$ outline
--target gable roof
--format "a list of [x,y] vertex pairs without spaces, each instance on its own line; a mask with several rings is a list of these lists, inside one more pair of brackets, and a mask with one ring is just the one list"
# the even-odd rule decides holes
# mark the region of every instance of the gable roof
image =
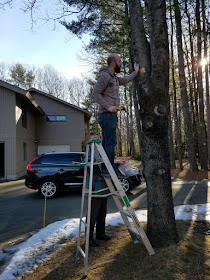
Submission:
[[34,88],[30,88],[28,91],[29,93],[31,92],[35,92],[45,96],[54,100],[61,103],[66,105],[70,107],[80,111],[84,113],[86,116],[87,117],[90,119],[92,115],[93,114],[88,111],[77,106],[60,99],[50,94],[48,94],[39,90],[38,90]]
[[2,80],[0,80],[0,86],[9,89],[14,92],[21,95],[21,97],[25,99],[26,101],[30,101],[30,102],[41,114],[45,114],[44,112],[37,102],[30,93],[35,92],[45,96],[70,107],[80,111],[84,113],[87,118],[90,119],[92,115],[90,112],[77,106],[60,99],[54,96],[43,92],[34,88],[30,88],[29,90],[25,90],[17,86],[11,84]]

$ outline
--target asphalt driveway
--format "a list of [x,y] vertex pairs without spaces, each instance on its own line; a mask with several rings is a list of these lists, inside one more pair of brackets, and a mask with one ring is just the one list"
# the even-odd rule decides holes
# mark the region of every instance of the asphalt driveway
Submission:
[[[24,186],[24,180],[17,180],[17,181],[2,183],[0,185],[0,249],[4,243],[14,238],[18,238],[21,235],[41,229],[43,226],[44,200],[39,195],[37,191],[31,190]],[[56,198],[47,200],[46,225],[54,222],[60,220],[72,218],[79,218],[80,214],[81,191],[68,191]],[[183,184],[175,182],[172,184],[173,189],[174,205],[193,204],[201,204],[210,203],[210,191],[208,192],[209,187],[208,187],[207,182],[197,183],[188,183]],[[136,187],[128,196],[132,206],[136,209],[143,209],[147,207],[147,193],[145,184]],[[111,197],[108,200],[108,213],[117,212],[117,209]]]

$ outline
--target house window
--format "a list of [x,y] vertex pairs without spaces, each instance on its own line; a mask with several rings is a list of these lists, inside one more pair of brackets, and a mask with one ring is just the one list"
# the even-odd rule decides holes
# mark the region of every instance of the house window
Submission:
[[22,107],[22,126],[25,128],[27,128],[27,111],[26,107]]
[[66,120],[66,116],[64,115],[48,115],[47,117],[47,121],[52,122],[65,122]]
[[27,147],[25,141],[23,144],[23,160],[26,161],[27,161]]

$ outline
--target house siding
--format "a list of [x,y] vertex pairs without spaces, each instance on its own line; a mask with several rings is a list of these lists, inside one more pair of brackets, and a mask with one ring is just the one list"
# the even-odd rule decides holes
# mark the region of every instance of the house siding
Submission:
[[38,145],[70,145],[70,151],[82,151],[82,143],[85,139],[85,127],[84,129],[85,122],[84,117],[84,113],[79,111],[64,104],[58,102],[48,97],[35,92],[31,92],[34,98],[46,114],[47,115],[66,115],[66,122],[48,122],[45,115],[37,120],[37,127]]
[[4,167],[5,173],[5,179],[15,179],[16,177],[16,120],[15,111],[16,99],[15,94],[14,92],[10,90],[0,86],[0,96],[1,100],[0,105],[0,143],[4,143],[5,151],[5,163]]

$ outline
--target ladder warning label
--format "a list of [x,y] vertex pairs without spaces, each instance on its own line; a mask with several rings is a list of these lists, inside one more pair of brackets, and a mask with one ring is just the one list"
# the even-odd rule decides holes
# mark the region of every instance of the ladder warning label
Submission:
[[139,229],[140,227],[140,225],[138,220],[135,214],[136,213],[132,213],[131,215],[135,224]]

